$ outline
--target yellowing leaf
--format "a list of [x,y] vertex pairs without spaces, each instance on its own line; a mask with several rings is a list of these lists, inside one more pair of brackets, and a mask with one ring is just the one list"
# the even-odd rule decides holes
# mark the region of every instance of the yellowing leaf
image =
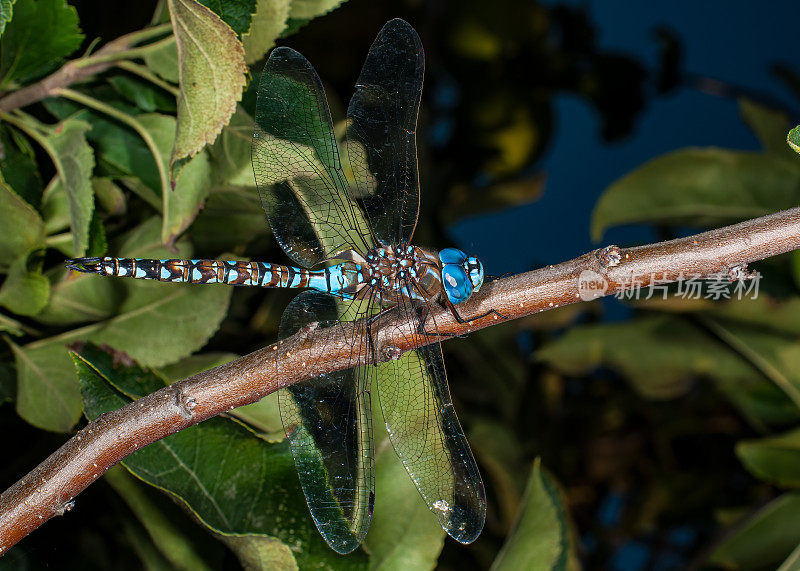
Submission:
[[179,63],[180,93],[178,100],[178,123],[175,142],[170,160],[170,168],[173,173],[178,162],[194,155],[206,145],[212,143],[234,112],[245,84],[247,69],[244,57],[244,49],[233,30],[212,11],[193,0],[167,0],[176,39]]
[[245,53],[246,63],[250,65],[258,61],[275,45],[275,41],[285,28],[291,5],[290,0],[258,0],[249,31],[242,37]]

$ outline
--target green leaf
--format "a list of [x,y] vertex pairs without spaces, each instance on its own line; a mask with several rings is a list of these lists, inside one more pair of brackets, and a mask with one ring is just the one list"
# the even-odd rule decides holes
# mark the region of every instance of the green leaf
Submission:
[[[387,440],[377,448],[375,473],[376,481],[375,508],[371,527],[364,544],[370,553],[370,566],[374,569],[434,569],[444,544],[445,533],[414,486],[404,466]],[[376,420],[374,426],[383,432],[383,424]]]
[[5,91],[45,75],[54,69],[70,54],[81,45],[83,37],[78,26],[78,16],[76,10],[63,0],[18,0],[14,6],[13,19],[6,25],[5,32],[0,40],[0,85]]
[[580,568],[577,557],[575,535],[568,520],[561,492],[552,476],[541,468],[540,460],[536,458],[528,481],[517,524],[507,539],[493,564],[492,569],[497,571],[523,569],[552,570],[576,570]]
[[0,266],[8,266],[15,260],[33,250],[44,246],[44,223],[36,210],[15,193],[4,181],[0,180],[0,226],[3,230],[3,238],[0,242]]
[[172,83],[178,83],[179,79],[179,63],[177,47],[175,42],[161,44],[157,49],[148,50],[144,58],[146,65],[162,78]]
[[[163,220],[161,239],[164,244],[172,245],[178,237],[192,222],[199,211],[209,191],[211,175],[208,154],[203,152],[190,159],[181,171],[173,190],[165,190]],[[175,121],[172,117],[156,114],[144,114],[137,117],[137,120],[152,137],[159,151],[160,159],[166,168],[175,133]]]
[[791,158],[791,152],[786,148],[785,139],[789,124],[786,114],[764,106],[746,98],[740,98],[739,103],[740,113],[745,122],[755,134],[765,151],[778,155]]
[[252,16],[256,9],[256,0],[198,0],[198,2],[211,10],[216,14],[239,36],[245,33],[250,29]]
[[227,187],[213,190],[192,226],[192,239],[198,250],[216,252],[233,251],[250,242],[257,237],[265,235],[268,225],[259,197],[254,188],[233,188]]
[[800,429],[796,429],[781,435],[743,441],[738,443],[736,447],[737,454],[744,465],[756,476],[771,483],[784,487],[800,487]]
[[795,571],[800,568],[800,543],[781,565],[776,571]]
[[105,178],[97,177],[92,179],[92,185],[95,195],[97,205],[108,214],[113,215],[120,215],[125,213],[127,207],[125,195],[121,188],[110,178]]
[[52,158],[67,195],[73,241],[73,254],[80,257],[86,252],[89,242],[89,231],[94,205],[91,177],[94,166],[94,154],[86,140],[85,133],[91,127],[87,122],[73,119],[67,119],[58,125],[47,138],[46,149]]
[[12,188],[27,202],[33,206],[38,207],[42,198],[43,186],[35,156],[35,152],[28,139],[15,130],[0,127],[0,144],[3,152],[0,156],[0,171],[7,184]]
[[207,144],[211,144],[236,110],[236,102],[240,100],[246,79],[247,69],[244,58],[244,50],[234,31],[212,11],[192,0],[167,0],[177,44],[180,73],[180,94],[178,100],[177,129],[175,141],[170,160],[170,171],[173,177],[180,162],[196,154]]
[[276,39],[280,36],[286,26],[292,0],[258,0],[255,13],[249,30],[242,38],[245,51],[246,64],[251,65],[263,58],[266,54],[275,44]]
[[42,429],[58,432],[68,432],[80,418],[82,407],[82,401],[73,368],[66,347],[61,342],[37,342],[32,345],[21,347],[9,342],[14,354],[17,372],[17,413],[30,424]]
[[797,153],[800,153],[800,126],[796,126],[790,130],[787,136],[787,142],[791,149]]
[[19,315],[32,316],[37,314],[47,305],[50,292],[50,281],[42,275],[38,267],[34,269],[29,266],[29,255],[21,257],[11,265],[8,275],[0,288],[0,305]]
[[292,0],[291,7],[287,26],[283,32],[282,37],[286,37],[295,33],[313,19],[323,15],[335,9],[347,0]]
[[[206,526],[216,533],[232,535],[251,534],[274,537],[290,546],[299,567],[363,568],[365,561],[364,553],[341,557],[327,547],[312,522],[297,478],[291,453],[286,442],[268,443],[237,421],[215,417],[152,444],[126,458],[123,465],[137,477],[169,494],[182,503]],[[86,407],[87,418],[93,419],[105,412],[119,408],[163,384],[160,379],[141,369],[114,365],[110,356],[88,346],[82,356],[74,355]]]
[[800,494],[787,493],[773,500],[733,530],[708,557],[707,563],[730,569],[765,569],[774,568],[790,554],[800,540]]
[[13,14],[13,6],[16,0],[0,0],[0,37],[4,32],[5,28],[8,23],[12,18]]
[[40,209],[44,224],[45,231],[47,235],[52,235],[65,230],[69,228],[70,222],[69,201],[65,190],[60,178],[56,176],[51,181],[42,196],[42,203]]
[[654,223],[674,225],[719,226],[744,219],[756,217],[795,206],[800,200],[800,162],[794,162],[769,154],[739,152],[710,148],[679,150],[651,160],[611,185],[600,198],[593,213],[591,232],[593,240],[599,240],[609,227],[632,223]]
[[110,469],[104,476],[104,480],[113,488],[135,515],[148,532],[151,540],[158,548],[161,553],[175,568],[204,570],[211,569],[194,551],[192,544],[176,526],[161,511],[142,490],[136,480],[128,474],[126,470],[118,466]]
[[215,178],[218,184],[252,188],[251,193],[257,197],[251,157],[251,139],[253,135],[253,118],[239,105],[228,125],[224,128],[221,134],[209,149],[214,163]]
[[236,555],[243,568],[249,571],[280,569],[289,571],[299,569],[297,562],[290,546],[276,539],[260,535],[245,535],[237,536],[214,534],[217,538],[228,546]]
[[35,316],[36,321],[44,324],[61,326],[100,321],[112,316],[124,297],[123,289],[111,279],[97,279],[99,276],[69,272],[64,267],[58,267],[48,274],[53,283],[49,302],[43,310]]
[[118,75],[109,79],[109,83],[128,101],[144,112],[156,112],[173,113],[177,110],[174,96],[150,82],[136,76]]

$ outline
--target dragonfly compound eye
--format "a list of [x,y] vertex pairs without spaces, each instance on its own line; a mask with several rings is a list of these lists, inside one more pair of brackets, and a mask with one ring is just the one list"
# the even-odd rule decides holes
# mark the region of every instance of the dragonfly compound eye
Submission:
[[454,304],[461,303],[469,299],[474,289],[472,284],[467,274],[462,266],[458,264],[444,264],[442,271],[442,281],[445,292],[449,300]]

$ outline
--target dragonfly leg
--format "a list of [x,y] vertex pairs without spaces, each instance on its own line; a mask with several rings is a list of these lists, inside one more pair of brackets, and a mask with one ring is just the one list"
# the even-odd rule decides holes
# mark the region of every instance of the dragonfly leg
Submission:
[[507,319],[507,317],[497,311],[493,309],[476,316],[465,319],[459,314],[454,304],[447,299],[447,306],[458,323],[463,324],[467,324],[472,322],[483,318],[493,314],[502,319]]

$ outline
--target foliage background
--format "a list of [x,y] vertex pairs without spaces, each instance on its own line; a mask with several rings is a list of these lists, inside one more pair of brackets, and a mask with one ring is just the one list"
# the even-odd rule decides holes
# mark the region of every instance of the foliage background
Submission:
[[[326,83],[335,119],[340,119],[371,40],[389,17],[404,16],[422,35],[428,62],[420,131],[423,208],[415,242],[437,247],[474,244],[496,274],[558,250],[560,219],[543,243],[527,243],[518,214],[519,240],[493,254],[479,249],[493,237],[480,221],[486,214],[510,208],[519,213],[549,190],[542,165],[559,130],[557,97],[581,98],[597,117],[602,141],[611,146],[634,136],[647,108],[681,90],[703,90],[712,85],[685,70],[680,37],[663,28],[655,35],[656,63],[605,48],[586,9],[508,0],[494,2],[349,1],[213,2],[200,20],[213,31],[227,27],[228,44],[218,45],[210,64],[229,79],[217,93],[205,90],[210,71],[192,59],[190,46],[179,62],[168,30],[148,38],[125,61],[55,97],[0,117],[0,266],[4,280],[0,288],[0,426],[5,435],[0,484],[4,489],[43,459],[89,418],[191,373],[272,341],[290,292],[102,280],[66,274],[63,259],[83,254],[220,257],[225,254],[268,260],[284,260],[268,231],[252,185],[248,148],[254,97],[250,87],[274,38],[303,52]],[[151,568],[323,567],[560,568],[667,569],[695,566],[752,569],[792,566],[800,539],[800,431],[798,257],[792,254],[758,265],[764,276],[757,301],[684,300],[584,303],[445,343],[444,348],[454,401],[486,481],[490,513],[482,538],[468,547],[446,540],[387,446],[378,447],[378,501],[366,549],[342,559],[326,548],[310,521],[270,398],[148,447],[86,491],[67,515],[49,522],[0,560],[0,567]],[[623,176],[605,190],[598,183],[589,232],[597,242],[609,228],[620,245],[654,237],[667,238],[795,206],[800,192],[800,161],[785,146],[786,131],[797,118],[797,100],[777,99],[768,87],[715,84],[721,106],[735,101],[761,149],[676,148]],[[198,9],[191,1],[123,3],[0,0],[0,88],[9,93],[34,82],[90,49],[92,39],[107,41]],[[120,365],[89,345],[73,365],[64,345],[77,341],[105,344],[144,367]],[[772,69],[790,93],[800,86],[792,53]],[[181,105],[219,119],[219,125],[187,125]],[[199,479],[225,513],[215,515],[190,483]],[[586,132],[575,132],[574,163],[581,166]],[[178,85],[178,65],[195,81]],[[564,192],[558,199],[573,204],[577,195]],[[180,457],[184,473],[167,463]],[[232,106],[246,83],[241,105]]]

